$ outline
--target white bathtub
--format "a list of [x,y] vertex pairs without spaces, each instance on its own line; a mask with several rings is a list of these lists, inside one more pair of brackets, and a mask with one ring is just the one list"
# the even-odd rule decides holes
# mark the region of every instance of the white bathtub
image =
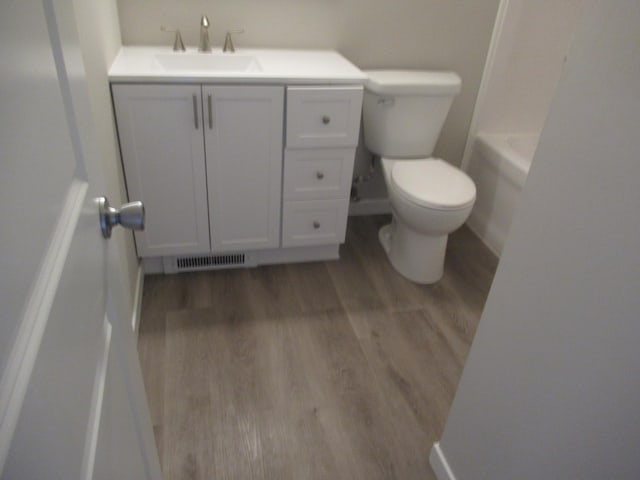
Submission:
[[477,189],[476,203],[468,221],[470,227],[495,254],[500,255],[507,237],[513,216],[519,200],[539,138],[537,134],[479,134],[474,141],[468,169],[468,173],[475,182]]

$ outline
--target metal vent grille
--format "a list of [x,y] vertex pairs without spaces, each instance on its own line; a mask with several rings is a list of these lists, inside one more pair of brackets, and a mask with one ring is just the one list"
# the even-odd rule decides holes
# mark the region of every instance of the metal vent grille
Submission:
[[245,254],[229,254],[225,255],[202,256],[188,257],[180,257],[176,258],[176,263],[177,271],[208,269],[210,269],[218,267],[221,268],[232,266],[241,266],[245,265]]

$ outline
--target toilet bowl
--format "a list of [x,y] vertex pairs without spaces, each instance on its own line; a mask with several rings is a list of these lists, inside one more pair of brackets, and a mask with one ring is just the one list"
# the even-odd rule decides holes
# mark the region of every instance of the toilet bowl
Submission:
[[442,160],[431,156],[454,97],[459,93],[461,86],[460,76],[450,72],[377,70],[368,72],[363,105],[363,121],[365,144],[370,151],[380,159],[392,209],[393,221],[380,229],[379,238],[393,267],[401,274],[414,282],[426,284],[437,282],[443,276],[447,236],[462,225],[468,217],[474,204],[476,193],[475,185],[465,173]]
[[452,232],[464,224],[471,212],[476,196],[475,186],[468,176],[440,159],[432,158],[416,160],[396,160],[382,157],[382,167],[392,209],[393,219],[391,223],[382,227],[379,232],[379,239],[393,267],[405,277],[417,283],[427,284],[436,282],[443,276],[445,254],[448,236]]

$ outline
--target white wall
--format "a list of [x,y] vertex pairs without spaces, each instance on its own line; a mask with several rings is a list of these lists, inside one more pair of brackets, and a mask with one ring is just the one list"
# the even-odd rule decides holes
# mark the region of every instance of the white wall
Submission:
[[514,223],[439,445],[457,479],[640,479],[640,253],[640,141],[637,134],[640,121],[640,6],[639,2],[589,0],[556,92],[517,216]]
[[[159,25],[164,24],[180,28],[186,45],[197,46],[200,16],[205,12],[212,23],[210,36],[214,45],[222,45],[225,31],[235,26],[242,26],[246,31],[234,41],[238,47],[316,48],[336,49],[362,69],[373,68],[449,69],[457,71],[463,79],[463,90],[453,104],[435,153],[456,165],[460,164],[499,0],[404,0],[399,2],[384,0],[118,0],[123,44],[151,44],[172,45],[172,35],[160,32]],[[368,168],[367,155],[360,155],[356,162],[356,171],[363,174]],[[376,185],[383,185],[375,180],[368,192],[373,195],[385,195]]]
[[488,87],[479,112],[477,131],[491,133],[515,133],[524,132],[539,133],[542,129],[556,85],[560,77],[565,56],[581,12],[583,0],[509,0],[505,15],[504,26],[497,41],[495,55],[491,70],[487,72]]
[[[114,124],[107,72],[121,45],[121,41],[116,0],[94,0],[90,2],[79,0],[73,0],[77,26],[84,62],[95,129],[98,153],[100,154],[107,187],[106,195],[112,205],[117,206],[127,201]],[[122,290],[123,296],[120,307],[126,315],[130,316],[134,307],[134,295],[138,264],[131,232],[117,227],[113,232],[111,250],[115,253],[121,274],[121,285],[116,286]]]

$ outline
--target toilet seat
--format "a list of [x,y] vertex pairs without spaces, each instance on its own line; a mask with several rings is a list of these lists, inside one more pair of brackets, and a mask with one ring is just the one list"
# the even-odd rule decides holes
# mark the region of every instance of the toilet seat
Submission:
[[391,171],[390,179],[392,186],[405,200],[423,207],[439,210],[457,210],[466,208],[474,203],[476,195],[476,189],[474,183],[465,173],[440,159],[434,158],[412,160],[394,160]]

